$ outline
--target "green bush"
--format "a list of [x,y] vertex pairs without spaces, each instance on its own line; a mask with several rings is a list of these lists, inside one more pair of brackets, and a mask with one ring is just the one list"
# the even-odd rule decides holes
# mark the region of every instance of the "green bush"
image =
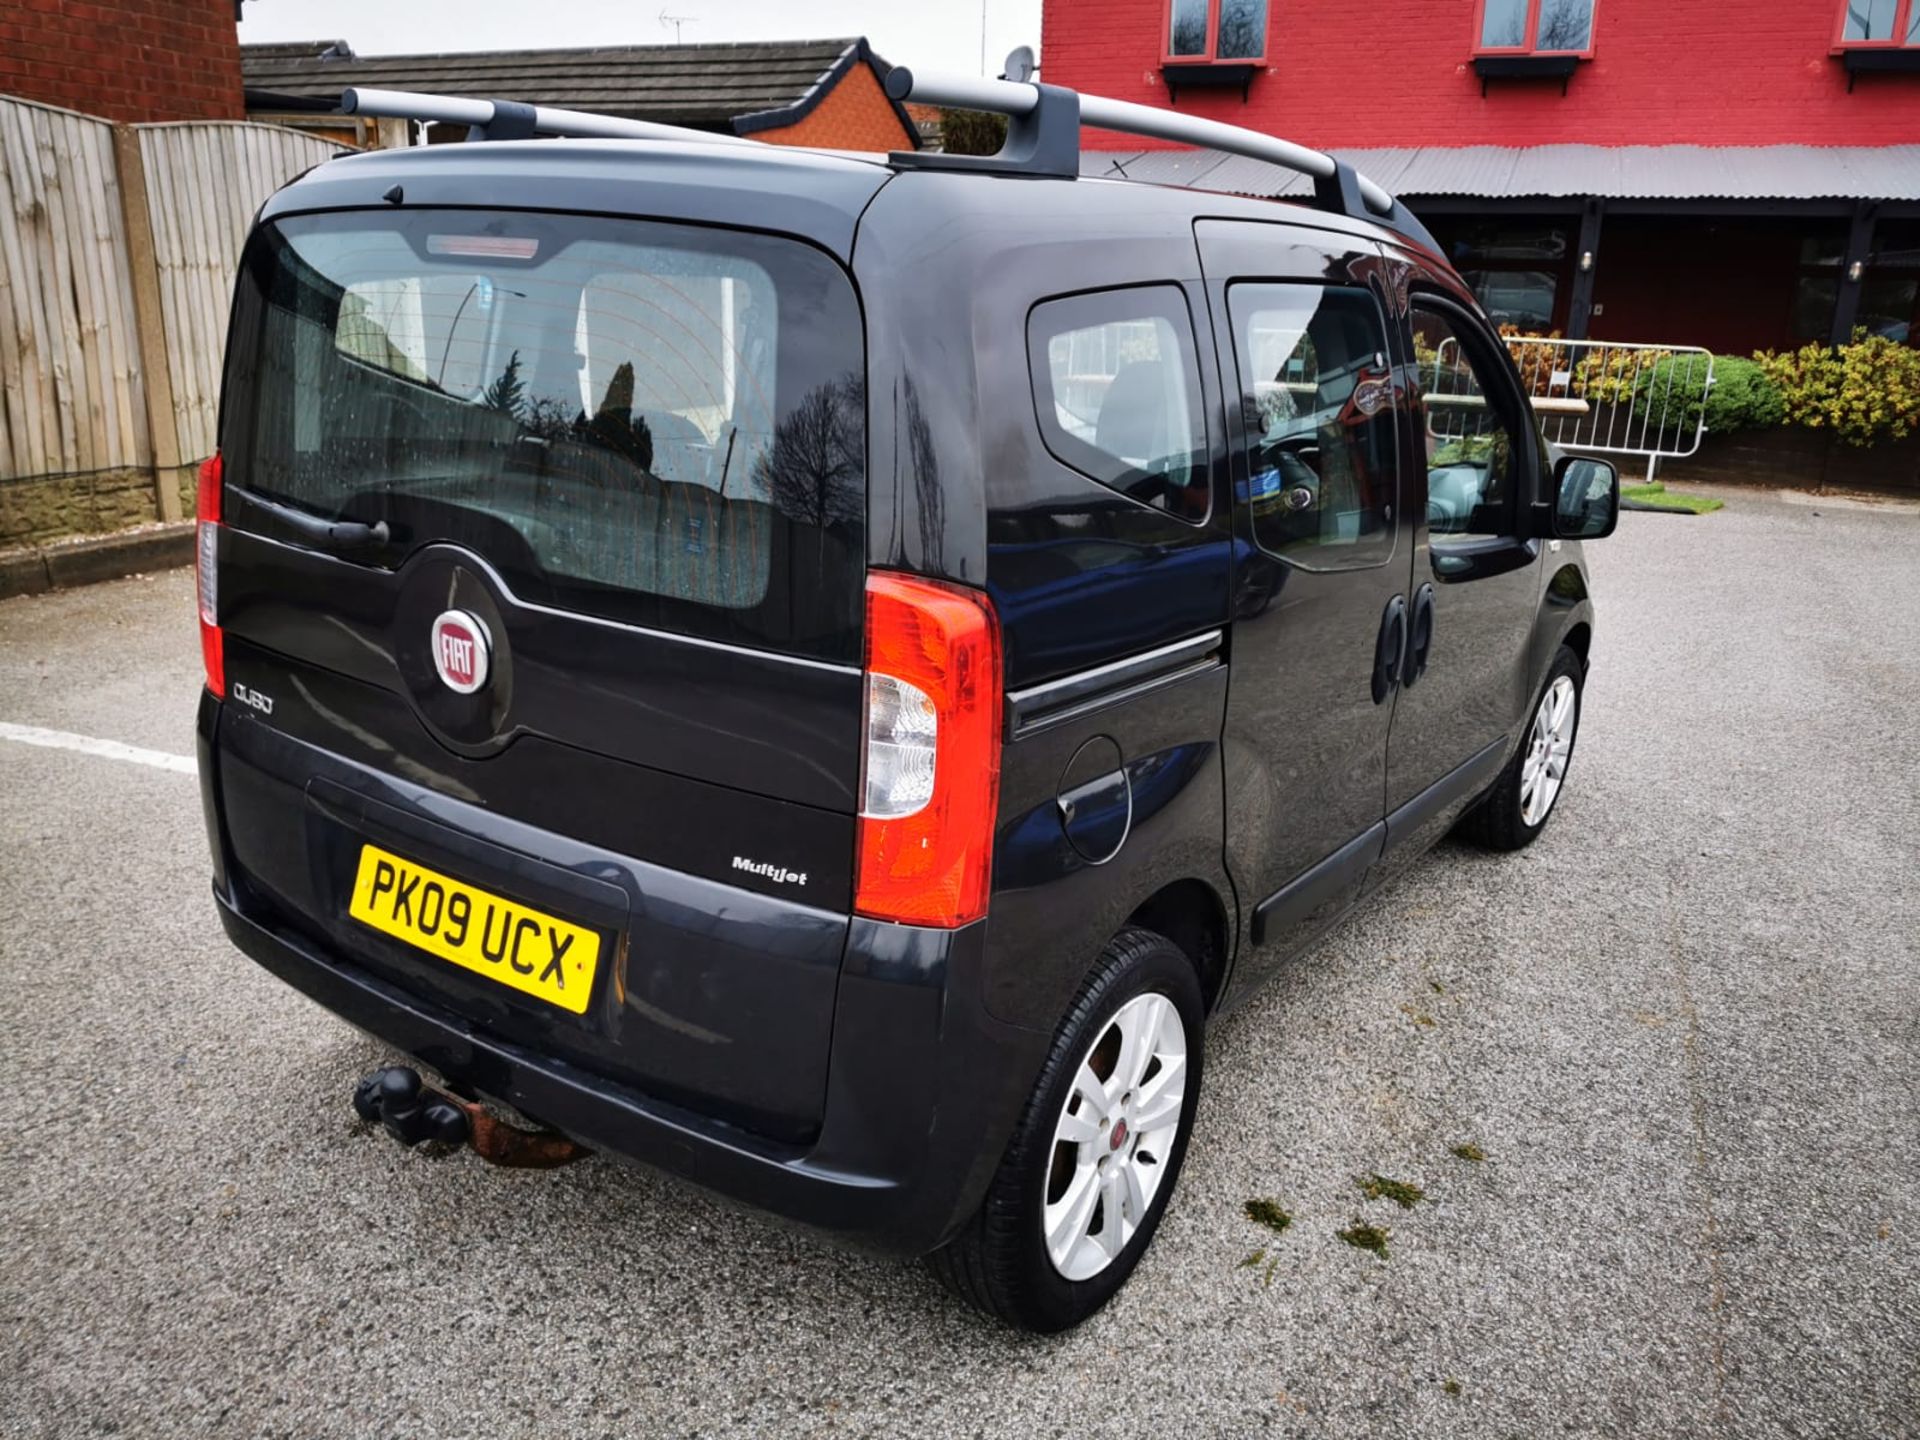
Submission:
[[[1734,356],[1713,357],[1713,386],[1707,391],[1704,406],[1706,427],[1710,433],[1727,433],[1739,430],[1777,426],[1785,422],[1785,406],[1780,391],[1759,362]],[[1638,378],[1633,412],[1638,419],[1652,418],[1658,424],[1664,407],[1666,426],[1680,425],[1689,429],[1700,421],[1702,409],[1699,393],[1704,376],[1704,362],[1699,356],[1682,354],[1663,357]]]
[[1881,439],[1899,439],[1920,428],[1920,351],[1856,331],[1853,343],[1833,349],[1814,343],[1786,353],[1761,352],[1754,360],[1781,395],[1786,423],[1833,431],[1839,439],[1854,446],[1868,446]]
[[949,154],[982,156],[996,154],[1005,141],[1009,122],[1004,114],[952,108],[944,108],[941,112],[942,149]]

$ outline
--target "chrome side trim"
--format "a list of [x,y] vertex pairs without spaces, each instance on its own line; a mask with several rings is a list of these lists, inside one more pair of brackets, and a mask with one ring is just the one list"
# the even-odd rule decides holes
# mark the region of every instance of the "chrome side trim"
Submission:
[[1219,629],[1063,677],[1010,692],[1005,697],[1006,735],[1011,740],[1044,729],[1125,699],[1129,699],[1219,666],[1224,633]]

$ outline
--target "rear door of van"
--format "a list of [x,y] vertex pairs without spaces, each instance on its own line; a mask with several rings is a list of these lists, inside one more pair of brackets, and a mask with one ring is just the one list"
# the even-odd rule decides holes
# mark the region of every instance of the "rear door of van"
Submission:
[[774,1136],[802,1140],[817,1127],[851,892],[863,708],[861,662],[866,509],[863,333],[853,285],[837,259],[797,238],[684,224],[545,212],[392,206],[289,215],[261,224],[246,249],[236,298],[222,433],[217,605],[226,689],[217,738],[219,803],[234,891],[252,919],[302,936],[406,992],[529,1048]]

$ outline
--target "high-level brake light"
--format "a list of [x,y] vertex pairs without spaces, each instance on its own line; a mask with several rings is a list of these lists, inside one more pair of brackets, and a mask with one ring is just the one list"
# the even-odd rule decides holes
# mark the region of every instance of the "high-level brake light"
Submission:
[[993,829],[997,807],[1002,697],[1000,634],[992,603],[980,591],[878,570],[869,575],[866,588],[866,719],[855,909],[865,916],[913,924],[956,928],[984,916],[990,887]]

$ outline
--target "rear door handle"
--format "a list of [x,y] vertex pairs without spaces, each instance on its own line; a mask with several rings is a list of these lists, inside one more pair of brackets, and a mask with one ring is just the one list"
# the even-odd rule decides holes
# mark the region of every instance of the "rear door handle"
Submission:
[[1380,704],[1398,688],[1407,636],[1407,606],[1404,596],[1396,594],[1389,600],[1381,618],[1372,673],[1371,690],[1374,703]]
[[1406,659],[1402,670],[1401,683],[1406,688],[1412,688],[1424,674],[1431,654],[1435,617],[1435,592],[1431,583],[1423,583],[1415,595],[1411,613]]

